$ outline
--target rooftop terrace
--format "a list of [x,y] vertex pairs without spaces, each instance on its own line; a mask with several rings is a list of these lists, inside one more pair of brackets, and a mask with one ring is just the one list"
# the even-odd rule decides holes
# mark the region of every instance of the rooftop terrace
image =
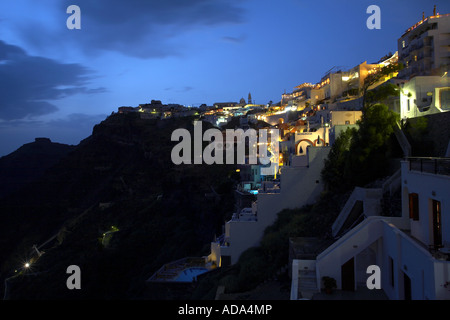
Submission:
[[450,158],[446,158],[424,157],[410,157],[405,159],[409,162],[409,171],[416,171],[429,173],[443,175],[450,175]]

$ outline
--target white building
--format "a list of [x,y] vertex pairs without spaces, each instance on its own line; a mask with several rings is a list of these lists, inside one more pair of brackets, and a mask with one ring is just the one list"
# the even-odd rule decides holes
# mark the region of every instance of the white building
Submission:
[[400,115],[401,119],[418,117],[430,114],[449,111],[450,109],[450,84],[448,75],[444,76],[419,76],[415,77],[403,84],[400,97]]
[[295,153],[291,155],[291,160],[293,160],[292,165],[295,166],[295,158],[306,155],[309,147],[328,146],[329,142],[329,127],[323,126],[316,128],[308,128],[303,132],[295,132],[294,139],[294,147]]
[[[369,75],[379,71],[383,67],[398,62],[398,54],[397,52],[389,56],[385,57],[380,61],[376,63],[368,63],[366,61],[348,70],[334,70],[335,68],[327,72],[327,73],[313,88],[310,94],[311,100],[311,104],[315,105],[323,100],[328,100],[327,103],[344,99],[356,99],[361,96],[365,80]],[[368,88],[372,89],[391,78],[391,75],[383,78],[377,83]]]
[[356,123],[361,120],[362,115],[362,111],[341,111],[337,110],[335,111],[331,111],[331,126],[329,134],[329,144],[332,146],[340,134],[349,128],[354,128],[358,129],[359,127]]
[[448,70],[450,63],[450,51],[447,49],[450,44],[450,14],[439,15],[434,8],[433,15],[423,19],[407,30],[398,40],[398,47],[399,61],[403,64],[405,68],[399,72],[399,78],[408,79],[419,75],[423,76],[432,75],[442,76]]
[[[381,274],[381,288],[389,299],[407,299],[430,300],[450,299],[450,159],[411,159],[402,162],[400,179],[394,178],[388,181],[384,187],[391,186],[394,182],[401,186],[402,204],[401,216],[386,217],[378,214],[382,214],[381,206],[377,205],[376,194],[383,194],[384,188],[354,192],[360,195],[352,195],[333,226],[333,235],[339,235],[333,244],[319,254],[315,260],[293,260],[292,269],[292,278],[291,299],[297,299],[302,295],[312,295],[320,290],[322,276],[328,276],[336,279],[338,289],[353,291],[360,287],[364,287],[368,278],[367,269],[370,265],[380,266]],[[359,200],[362,221],[342,234],[342,228]],[[306,282],[305,271],[308,271],[308,277],[315,279],[315,289],[308,288],[309,292],[302,292],[302,282]],[[364,204],[361,208],[361,200]]]
[[328,155],[330,147],[309,147],[306,154],[302,156],[305,160],[304,164],[300,166],[281,167],[280,181],[267,181],[263,182],[261,189],[258,190],[257,201],[253,203],[252,208],[243,209],[239,214],[234,214],[232,219],[225,224],[225,233],[216,241],[211,243],[211,253],[207,260],[214,262],[218,266],[224,266],[236,263],[243,252],[248,249],[258,245],[263,236],[264,230],[275,222],[278,213],[284,209],[291,209],[298,208],[304,205],[314,203],[323,190],[323,185],[320,174],[324,164],[324,160]]

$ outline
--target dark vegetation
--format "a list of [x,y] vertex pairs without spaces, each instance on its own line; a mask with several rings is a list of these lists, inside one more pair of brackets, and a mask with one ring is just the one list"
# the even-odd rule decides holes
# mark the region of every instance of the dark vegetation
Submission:
[[450,127],[448,124],[450,120],[450,114],[447,112],[443,113],[432,114],[422,117],[412,118],[403,123],[403,130],[411,145],[412,151],[412,156],[421,157],[445,157],[447,150],[450,137]]
[[322,176],[330,192],[338,193],[347,192],[357,186],[363,187],[371,182],[389,175],[393,173],[393,169],[391,159],[400,158],[402,157],[401,149],[394,135],[394,131],[398,120],[398,115],[382,104],[378,104],[364,108],[362,118],[359,124],[359,129],[348,129],[339,136],[330,151],[328,159],[325,160],[325,165],[322,174]]

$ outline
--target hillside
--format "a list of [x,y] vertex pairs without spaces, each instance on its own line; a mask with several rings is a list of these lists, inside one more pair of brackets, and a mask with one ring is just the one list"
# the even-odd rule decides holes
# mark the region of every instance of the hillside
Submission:
[[[170,159],[171,148],[176,144],[170,140],[172,131],[183,127],[193,131],[192,118],[169,119],[161,121],[140,119],[137,114],[114,114],[94,127],[92,135],[83,141],[66,157],[49,170],[39,179],[4,199],[0,205],[0,256],[5,257],[1,262],[1,284],[29,259],[34,244],[44,253],[27,272],[9,280],[8,299],[84,299],[139,298],[143,289],[144,281],[163,264],[190,255],[197,256],[208,253],[209,243],[220,230],[226,216],[232,212],[235,167],[201,165],[175,166]],[[70,265],[78,265],[82,272],[82,290],[68,290],[66,286],[66,268]],[[206,196],[213,188],[221,197],[211,198]],[[114,234],[106,238],[102,235],[112,229]],[[203,129],[208,129],[208,125],[204,124]]]
[[46,170],[53,166],[75,148],[74,146],[52,142],[47,138],[36,138],[34,142],[26,144],[10,154],[0,158],[0,181],[3,181],[0,185],[0,198],[20,189],[24,186],[42,176]]

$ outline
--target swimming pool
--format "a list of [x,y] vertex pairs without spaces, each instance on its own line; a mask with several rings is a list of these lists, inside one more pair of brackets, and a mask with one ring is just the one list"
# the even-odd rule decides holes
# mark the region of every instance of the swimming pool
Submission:
[[208,269],[207,268],[199,267],[193,267],[182,270],[174,280],[174,281],[183,282],[193,282],[196,278],[197,276],[202,274],[208,271]]

